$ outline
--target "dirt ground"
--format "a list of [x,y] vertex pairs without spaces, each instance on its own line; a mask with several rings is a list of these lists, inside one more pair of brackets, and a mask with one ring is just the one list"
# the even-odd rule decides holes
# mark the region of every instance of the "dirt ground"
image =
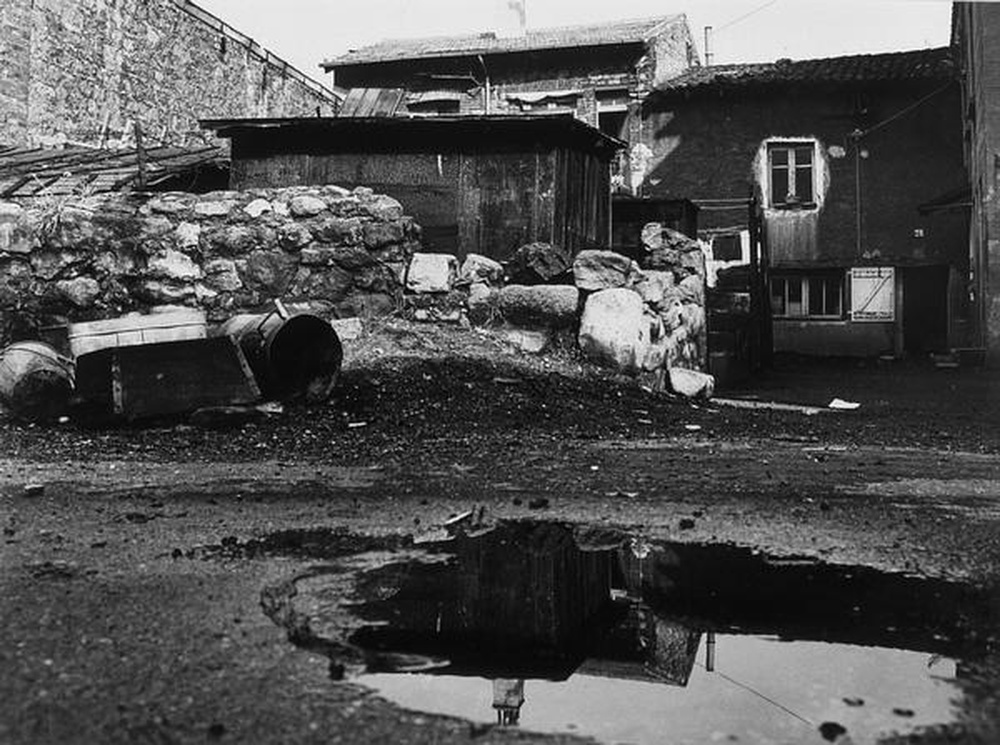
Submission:
[[[535,358],[512,349],[489,331],[385,322],[346,346],[345,368],[331,402],[236,426],[197,427],[181,420],[97,431],[73,425],[31,426],[8,421],[0,425],[0,562],[0,743],[381,742],[553,741],[557,738],[402,710],[354,683],[330,680],[327,657],[298,649],[261,609],[261,592],[316,563],[298,551],[230,552],[219,550],[292,529],[341,528],[373,546],[434,529],[456,514],[480,509],[486,521],[519,516],[618,529],[653,540],[734,544],[766,552],[991,586],[1000,574],[1000,381],[993,370],[938,369],[920,361],[881,363],[787,360],[743,387],[718,393],[725,401],[694,402],[641,389],[631,380],[582,363],[570,349]],[[825,409],[834,397],[861,404],[855,412]],[[753,402],[787,402],[791,407],[755,406]]]

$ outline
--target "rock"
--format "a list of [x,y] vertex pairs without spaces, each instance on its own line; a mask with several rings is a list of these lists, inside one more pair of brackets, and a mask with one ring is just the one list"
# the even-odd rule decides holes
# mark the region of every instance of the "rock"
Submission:
[[406,284],[406,289],[411,292],[418,293],[434,293],[449,292],[454,285],[457,275],[457,258],[451,254],[433,253],[415,253],[411,259],[407,273]]
[[360,318],[355,317],[351,318],[334,319],[330,321],[332,327],[341,341],[351,341],[360,338],[363,333],[363,325]]
[[272,207],[269,200],[261,198],[257,198],[250,202],[250,203],[243,207],[243,212],[252,218],[255,219],[259,218],[263,213],[272,211]]
[[675,279],[672,271],[645,270],[639,275],[633,288],[642,298],[647,305],[658,311],[668,308],[676,296],[674,289],[675,285]]
[[254,251],[247,258],[243,280],[246,285],[252,288],[261,290],[271,297],[279,297],[283,295],[295,274],[295,260],[287,254],[280,251]]
[[288,294],[294,298],[324,300],[336,303],[343,301],[351,290],[353,282],[351,274],[334,265],[320,269],[310,269],[303,267],[296,272],[291,285],[288,289]]
[[318,242],[335,246],[346,244],[358,244],[364,241],[364,225],[361,219],[356,217],[350,218],[332,217],[316,223],[313,227],[312,232]]
[[466,256],[459,273],[459,281],[467,284],[484,283],[490,285],[496,285],[502,281],[504,273],[503,266],[498,262],[488,257],[479,254],[471,253]]
[[710,399],[714,393],[715,381],[713,376],[705,373],[678,367],[669,367],[668,374],[671,388],[675,393],[690,398],[699,398]]
[[281,226],[278,230],[278,242],[280,247],[287,251],[294,251],[309,245],[313,240],[313,234],[307,226],[297,223],[291,222]]
[[41,483],[27,483],[23,488],[23,495],[26,497],[39,497],[43,495],[45,491],[45,485]]
[[195,296],[195,288],[190,285],[178,285],[167,281],[151,280],[143,283],[141,292],[144,299],[153,303],[181,303],[186,300],[191,299]]
[[218,217],[227,216],[236,205],[236,202],[231,200],[217,200],[209,199],[204,201],[200,201],[194,205],[194,213],[199,216],[204,217]]
[[550,283],[559,280],[568,273],[572,265],[572,258],[565,250],[547,243],[538,242],[521,246],[514,254],[508,264],[507,276],[512,283],[529,285]]
[[56,285],[58,292],[70,302],[78,308],[88,308],[94,305],[101,292],[100,284],[95,279],[88,277],[78,277],[73,279],[59,281]]
[[698,247],[697,241],[680,232],[656,222],[651,222],[644,226],[641,233],[641,241],[646,250],[652,252],[664,249],[671,249],[682,252],[690,250],[692,246]]
[[470,285],[467,305],[469,320],[474,324],[484,325],[496,320],[499,316],[498,298],[499,294],[497,290],[484,283],[475,283]]
[[517,326],[526,326],[530,327],[539,325],[551,328],[567,327],[575,324],[579,305],[579,290],[573,285],[510,285],[498,291],[497,306],[502,317],[507,321]]
[[318,197],[310,195],[300,195],[292,198],[289,202],[289,210],[291,214],[296,217],[314,217],[327,209],[327,203]]
[[678,297],[682,302],[691,303],[701,306],[704,306],[705,294],[705,281],[703,276],[693,274],[686,277],[678,284],[677,289]]
[[28,253],[31,249],[31,236],[26,224],[26,217],[23,208],[16,204],[5,202],[0,202],[0,252],[19,253]]
[[148,274],[152,277],[176,280],[187,280],[200,279],[203,275],[201,268],[188,256],[177,251],[169,249],[151,258],[148,264]]
[[165,194],[150,200],[146,203],[151,212],[165,215],[176,215],[191,210],[197,199],[197,196],[181,193],[174,192]]
[[206,263],[204,268],[206,283],[209,287],[215,290],[229,292],[239,290],[244,286],[237,271],[235,261],[228,259],[215,259]]
[[629,258],[613,251],[601,250],[583,250],[578,253],[572,265],[575,285],[582,290],[591,291],[630,286],[633,278],[638,272],[638,266]]
[[332,247],[319,244],[312,244],[300,251],[299,256],[300,262],[304,265],[315,265],[319,266],[336,264],[346,269],[357,270],[371,267],[377,263],[373,256],[360,246],[346,246]]
[[505,327],[501,332],[503,337],[508,343],[524,352],[531,354],[537,354],[542,352],[550,345],[552,338],[552,333],[548,328],[536,329],[530,329],[514,327]]
[[199,242],[201,248],[211,254],[234,256],[241,256],[256,248],[256,234],[252,228],[242,225],[227,225],[220,228],[203,230]]
[[83,258],[76,254],[63,250],[43,250],[32,252],[30,257],[31,265],[35,274],[42,279],[49,280],[53,279],[70,267],[80,262]]
[[365,212],[377,220],[385,223],[389,223],[398,221],[403,217],[404,213],[402,205],[395,199],[386,195],[379,195],[372,197],[362,199],[362,206]]
[[364,224],[363,231],[363,237],[364,245],[370,249],[379,249],[402,242],[406,236],[403,225],[398,222],[373,222]]
[[646,358],[650,342],[650,330],[649,321],[642,298],[632,290],[621,288],[600,290],[587,298],[580,324],[578,343],[583,353],[592,360],[624,370],[635,371],[641,368]]
[[188,222],[181,222],[176,228],[174,232],[177,247],[183,249],[191,249],[198,246],[201,233],[201,226],[197,224]]

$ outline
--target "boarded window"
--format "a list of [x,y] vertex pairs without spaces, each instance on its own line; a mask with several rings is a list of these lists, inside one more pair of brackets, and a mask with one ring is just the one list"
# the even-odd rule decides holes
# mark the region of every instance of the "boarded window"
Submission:
[[738,261],[742,259],[742,246],[740,234],[736,233],[734,234],[727,234],[717,235],[712,238],[712,256],[715,261]]

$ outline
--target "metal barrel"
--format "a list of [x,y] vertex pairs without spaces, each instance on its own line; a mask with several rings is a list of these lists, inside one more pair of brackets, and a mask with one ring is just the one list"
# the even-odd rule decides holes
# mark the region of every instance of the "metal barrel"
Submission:
[[15,417],[31,421],[47,421],[55,419],[66,413],[73,388],[73,363],[58,354],[54,348],[42,342],[27,341],[14,343],[0,351],[0,399]]
[[317,403],[328,399],[339,373],[344,353],[340,340],[330,323],[317,316],[306,314],[288,316],[278,310],[265,314],[240,314],[228,320],[218,329],[217,333],[233,336],[239,344],[265,398],[280,400],[303,399],[310,403]]

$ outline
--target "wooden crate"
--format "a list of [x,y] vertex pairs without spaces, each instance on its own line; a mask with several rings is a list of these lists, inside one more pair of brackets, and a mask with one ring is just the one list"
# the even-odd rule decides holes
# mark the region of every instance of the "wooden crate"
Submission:
[[105,348],[128,346],[189,339],[202,339],[206,337],[207,321],[203,310],[187,309],[143,315],[132,315],[111,319],[70,324],[68,328],[68,342],[71,353],[76,357]]
[[107,348],[85,354],[77,358],[76,391],[80,415],[84,418],[123,418],[127,420],[182,414],[204,407],[250,404],[259,400],[260,392],[239,345],[229,336]]

